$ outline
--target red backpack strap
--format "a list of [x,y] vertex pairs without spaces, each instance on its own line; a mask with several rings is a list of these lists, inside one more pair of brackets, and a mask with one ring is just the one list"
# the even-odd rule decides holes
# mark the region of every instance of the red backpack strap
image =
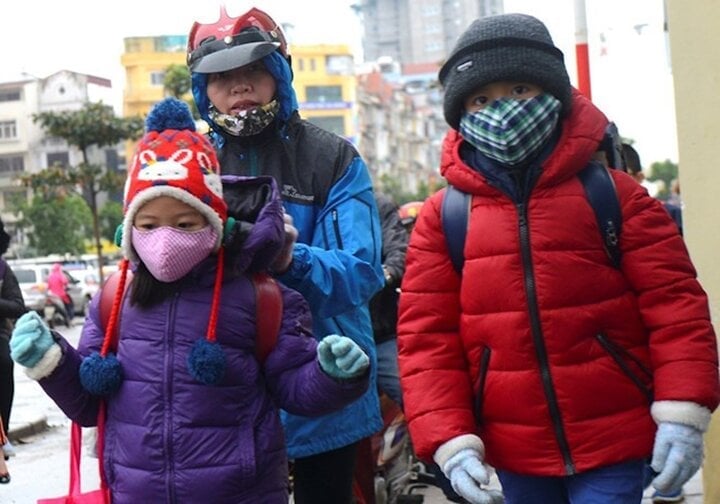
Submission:
[[265,273],[255,273],[252,278],[256,297],[256,326],[257,330],[256,345],[256,358],[261,365],[264,364],[265,360],[276,344],[282,320],[283,302],[281,291],[276,281],[272,277]]
[[[99,309],[101,326],[103,330],[107,327],[110,317],[116,292],[119,286],[122,274],[122,270],[118,270],[110,274],[110,275],[105,281],[101,289],[101,296]],[[128,268],[125,285],[125,291],[126,291],[132,279],[132,271]]]

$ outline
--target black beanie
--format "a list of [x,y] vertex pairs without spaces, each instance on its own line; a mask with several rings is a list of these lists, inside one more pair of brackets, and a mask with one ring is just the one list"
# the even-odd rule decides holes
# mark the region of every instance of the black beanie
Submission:
[[555,46],[545,25],[537,18],[524,14],[503,14],[476,19],[460,36],[451,54],[439,72],[439,79],[444,88],[444,111],[445,119],[451,127],[457,130],[464,107],[464,101],[471,92],[482,86],[499,81],[517,81],[538,85],[562,102],[562,116],[569,112],[571,104],[571,86],[561,51]]

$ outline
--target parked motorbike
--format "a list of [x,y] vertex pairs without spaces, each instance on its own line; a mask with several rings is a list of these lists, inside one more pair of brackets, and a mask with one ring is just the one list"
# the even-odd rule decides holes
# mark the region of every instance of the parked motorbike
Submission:
[[45,302],[42,315],[45,322],[51,329],[64,324],[67,328],[71,327],[71,322],[69,318],[62,299],[54,294],[47,292],[45,298]]

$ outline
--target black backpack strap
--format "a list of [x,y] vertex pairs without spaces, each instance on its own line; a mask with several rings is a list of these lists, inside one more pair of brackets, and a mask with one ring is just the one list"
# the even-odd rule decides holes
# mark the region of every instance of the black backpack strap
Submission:
[[467,231],[471,197],[470,195],[458,189],[451,185],[448,185],[444,194],[441,210],[441,217],[443,230],[451,261],[458,275],[462,272],[464,261],[464,248]]
[[607,169],[599,161],[591,161],[578,175],[583,185],[588,200],[594,211],[603,240],[604,247],[614,267],[620,268],[621,253],[619,246],[619,241],[622,225],[622,214],[614,182]]

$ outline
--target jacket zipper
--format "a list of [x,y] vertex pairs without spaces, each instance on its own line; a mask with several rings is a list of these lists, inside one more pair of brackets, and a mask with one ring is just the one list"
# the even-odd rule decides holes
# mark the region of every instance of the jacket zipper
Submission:
[[333,208],[331,215],[332,222],[336,240],[338,245],[338,249],[343,249],[343,244],[339,226],[339,216],[337,210]]
[[175,502],[174,469],[174,456],[172,438],[172,421],[171,414],[172,410],[171,406],[174,392],[173,387],[173,379],[172,372],[174,363],[172,347],[173,341],[173,335],[167,330],[172,330],[173,326],[174,316],[180,294],[176,292],[173,296],[169,309],[165,337],[165,365],[167,370],[165,388],[166,392],[165,409],[165,438],[164,443],[168,466],[168,475],[166,482],[168,489],[169,502]]
[[477,426],[481,424],[483,399],[486,378],[489,367],[489,362],[491,354],[491,351],[489,347],[485,347],[482,352],[480,362],[480,367],[476,385],[476,391],[474,407]]
[[612,341],[603,333],[598,333],[596,338],[600,344],[620,368],[623,373],[636,385],[646,398],[648,404],[652,404],[654,397],[652,390],[631,370],[629,365],[628,360],[632,361],[638,368],[648,379],[652,380],[652,373],[646,368],[642,362],[630,353]]
[[543,388],[547,401],[555,434],[564,462],[566,473],[570,475],[574,474],[575,470],[563,424],[548,361],[548,357],[541,326],[533,267],[530,250],[529,226],[527,219],[527,205],[523,203],[515,203],[518,214],[519,235],[525,287],[528,303],[531,331],[540,369]]

